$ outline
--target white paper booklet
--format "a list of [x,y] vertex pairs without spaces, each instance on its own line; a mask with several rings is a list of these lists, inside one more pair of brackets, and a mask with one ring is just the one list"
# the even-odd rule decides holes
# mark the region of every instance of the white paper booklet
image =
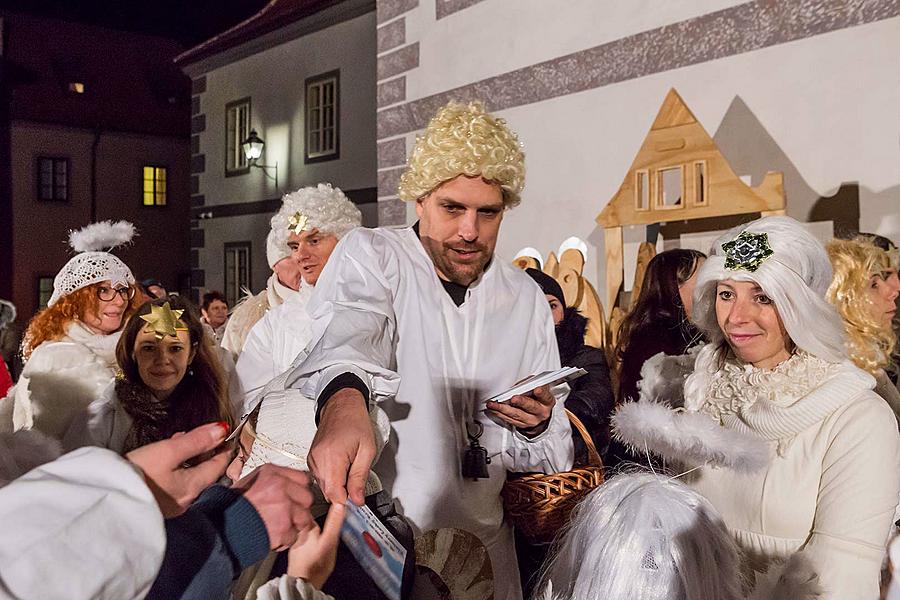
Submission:
[[554,386],[564,382],[568,383],[588,373],[584,369],[575,367],[563,367],[557,370],[539,373],[531,376],[523,380],[507,390],[486,399],[486,401],[499,402],[505,402],[509,400],[514,396],[528,393],[538,387],[547,385]]

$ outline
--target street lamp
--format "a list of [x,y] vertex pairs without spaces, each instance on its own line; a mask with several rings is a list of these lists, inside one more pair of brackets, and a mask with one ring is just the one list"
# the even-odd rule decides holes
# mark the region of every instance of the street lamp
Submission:
[[[258,160],[262,154],[265,144],[264,140],[260,138],[255,130],[251,130],[249,136],[243,141],[241,145],[250,167],[256,167],[261,169],[267,177],[274,180],[276,188],[278,190],[278,181],[277,162],[273,165],[258,164]],[[268,169],[274,169],[274,177],[271,177],[268,173]]]

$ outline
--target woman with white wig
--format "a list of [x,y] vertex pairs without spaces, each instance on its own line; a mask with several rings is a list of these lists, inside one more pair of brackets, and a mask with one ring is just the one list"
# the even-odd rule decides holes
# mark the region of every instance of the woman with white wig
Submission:
[[748,581],[773,563],[796,554],[808,561],[823,589],[822,598],[832,600],[872,599],[878,596],[879,573],[900,489],[900,438],[890,407],[873,391],[874,379],[849,361],[845,348],[843,320],[824,298],[833,274],[825,248],[796,221],[786,217],[767,217],[730,230],[715,242],[708,260],[700,269],[694,295],[694,320],[710,341],[698,354],[694,371],[685,381],[683,411],[657,403],[647,397],[622,407],[614,420],[619,437],[636,448],[648,450],[695,469],[685,478],[721,515],[741,550],[742,568]]

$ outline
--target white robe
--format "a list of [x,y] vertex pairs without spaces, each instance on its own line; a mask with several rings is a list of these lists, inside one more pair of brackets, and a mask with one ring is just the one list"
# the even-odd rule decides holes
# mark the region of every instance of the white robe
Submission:
[[0,540],[0,598],[128,599],[144,597],[155,579],[163,559],[166,537],[162,515],[139,470],[113,452],[97,448],[86,448],[69,454],[29,472],[0,490],[0,520],[7,524]]
[[307,312],[307,306],[314,288],[304,282],[298,293],[290,295],[281,305],[269,309],[263,317],[253,327],[247,337],[235,368],[244,396],[244,413],[248,412],[255,398],[266,384],[289,369],[297,356],[306,346],[310,339],[312,321]]
[[[290,381],[314,399],[335,376],[348,371],[362,378],[389,417],[394,433],[374,469],[419,534],[432,528],[455,527],[472,532],[484,542],[492,558],[496,600],[521,599],[521,594],[511,527],[504,522],[500,493],[508,472],[556,472],[570,469],[573,452],[569,425],[562,408],[565,393],[558,397],[548,429],[532,440],[486,417],[482,400],[506,389],[527,376],[560,366],[552,318],[543,293],[525,273],[495,257],[483,275],[467,289],[465,302],[457,308],[439,280],[433,264],[413,229],[356,229],[347,234],[338,245],[318,281],[308,309],[313,319],[313,342],[297,359]],[[489,478],[475,481],[461,477],[461,459],[468,445],[464,424],[475,417],[485,427],[480,443],[490,454]]]
[[[74,321],[67,327],[67,335],[60,340],[44,342],[34,350],[24,368],[19,381],[10,391],[0,410],[4,414],[0,419],[7,421],[6,415],[11,407],[13,430],[34,429],[60,440],[67,430],[73,418],[99,396],[114,378],[116,370],[115,348],[121,332],[105,335],[94,334],[78,321]],[[9,423],[4,421],[1,428],[8,429]]]

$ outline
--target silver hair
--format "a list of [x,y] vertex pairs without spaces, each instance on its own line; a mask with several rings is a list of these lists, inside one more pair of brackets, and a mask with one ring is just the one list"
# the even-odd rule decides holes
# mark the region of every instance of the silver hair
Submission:
[[[790,338],[796,346],[826,361],[837,363],[847,359],[843,322],[835,309],[824,298],[832,279],[832,268],[824,246],[796,220],[785,216],[770,216],[733,228],[718,238],[709,252],[709,256],[699,270],[693,297],[693,320],[713,344],[720,345],[725,338],[717,322],[715,306],[717,284],[722,280],[749,281],[756,283],[773,302]],[[738,237],[743,232],[767,234],[769,245],[774,254],[762,262],[755,271],[725,268],[726,256],[722,246]]]
[[569,527],[554,547],[538,588],[537,598],[560,600],[735,600],[742,598],[737,547],[720,518],[707,500],[685,485],[668,476],[647,473],[629,474],[619,474],[591,492],[576,509]]

